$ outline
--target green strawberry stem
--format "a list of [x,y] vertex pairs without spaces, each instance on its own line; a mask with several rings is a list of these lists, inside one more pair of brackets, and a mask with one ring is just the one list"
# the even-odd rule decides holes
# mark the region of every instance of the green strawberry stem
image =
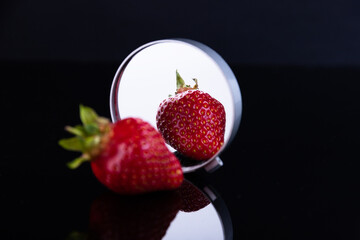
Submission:
[[195,83],[195,84],[192,88],[190,85],[186,85],[184,80],[183,79],[180,75],[177,69],[176,71],[176,82],[177,90],[175,94],[176,94],[189,90],[193,90],[198,89],[198,82],[196,78],[193,78],[193,80]]
[[83,125],[78,125],[74,127],[66,126],[65,130],[76,136],[69,138],[59,140],[59,145],[65,149],[71,151],[75,151],[83,153],[81,156],[66,164],[70,169],[74,169],[80,166],[84,161],[90,161],[97,156],[102,147],[102,139],[107,137],[108,133],[110,129],[110,122],[108,119],[98,116],[96,112],[92,109],[83,105],[80,105],[80,118]]

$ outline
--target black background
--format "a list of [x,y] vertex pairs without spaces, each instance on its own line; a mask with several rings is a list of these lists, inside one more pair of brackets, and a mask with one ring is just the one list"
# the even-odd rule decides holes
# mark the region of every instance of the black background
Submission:
[[147,42],[163,38],[184,37],[203,42],[216,50],[228,61],[233,64],[338,65],[360,65],[360,34],[358,28],[360,23],[359,2],[347,0],[285,1],[250,0],[234,1],[202,0],[196,1],[185,0],[180,2],[162,1],[115,1],[79,0],[75,1],[15,0],[3,0],[0,4],[0,59],[9,60],[31,60],[35,59],[48,60],[107,61],[122,61],[130,51]]
[[198,173],[216,188],[229,208],[233,223],[235,239],[354,239],[360,238],[359,175],[359,119],[360,39],[358,3],[354,1],[244,1],[234,2],[224,1],[168,2],[126,1],[1,1],[0,6],[0,30],[2,153],[0,165],[1,239],[64,239],[72,229],[86,228],[88,208],[93,198],[105,190],[92,176],[87,165],[75,171],[68,170],[64,164],[76,155],[64,151],[57,146],[57,141],[67,135],[62,127],[79,123],[77,106],[81,103],[94,107],[100,115],[109,117],[109,96],[112,79],[120,63],[132,50],[149,41],[172,37],[190,38],[205,43],[224,57],[237,77],[243,97],[243,116],[237,137],[222,155],[225,166],[211,175]]

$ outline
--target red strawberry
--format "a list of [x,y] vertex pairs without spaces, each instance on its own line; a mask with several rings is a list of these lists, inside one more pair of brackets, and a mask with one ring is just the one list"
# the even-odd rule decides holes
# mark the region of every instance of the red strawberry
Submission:
[[107,118],[98,117],[94,110],[88,107],[80,106],[80,117],[84,126],[66,127],[68,131],[76,135],[72,138],[62,140],[58,143],[67,150],[73,150],[82,152],[82,156],[67,164],[71,168],[75,168],[85,161],[90,161],[92,170],[94,174],[100,182],[113,191],[122,194],[136,194],[153,191],[174,189],[179,187],[183,180],[183,175],[180,163],[176,157],[168,150],[162,137],[149,123],[137,118],[127,118],[112,124]]
[[210,200],[206,197],[204,193],[203,193],[196,187],[193,184],[186,180],[185,179],[183,183],[181,186],[177,191],[179,194],[181,198],[182,202],[180,210],[184,212],[192,212],[197,211],[203,208],[209,204],[210,204]]
[[167,143],[182,154],[196,160],[206,160],[214,156],[220,149],[224,143],[225,123],[225,110],[222,104],[207,93],[198,90],[197,80],[194,79],[196,85],[192,88],[186,84],[177,71],[177,91],[175,96],[165,99],[159,106],[156,118],[157,122],[157,127]]

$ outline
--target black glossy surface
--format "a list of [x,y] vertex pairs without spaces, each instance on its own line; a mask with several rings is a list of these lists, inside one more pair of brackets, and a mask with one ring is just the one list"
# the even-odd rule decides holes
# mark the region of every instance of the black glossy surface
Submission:
[[[185,176],[215,189],[228,209],[231,217],[234,239],[356,239],[360,238],[359,175],[359,122],[360,118],[359,95],[360,68],[344,68],[273,66],[231,66],[239,82],[243,98],[243,117],[238,134],[234,141],[222,155],[224,166],[210,175],[202,171]],[[59,62],[41,63],[15,63],[3,62],[0,67],[2,83],[1,89],[2,153],[0,164],[0,239],[66,239],[72,231],[86,232],[89,228],[90,208],[94,200],[108,191],[94,177],[86,165],[75,171],[68,170],[64,165],[77,154],[62,150],[57,144],[57,140],[67,135],[63,129],[64,125],[78,124],[78,105],[82,103],[94,107],[101,115],[109,117],[109,95],[111,82],[119,63],[108,64],[63,63]]]

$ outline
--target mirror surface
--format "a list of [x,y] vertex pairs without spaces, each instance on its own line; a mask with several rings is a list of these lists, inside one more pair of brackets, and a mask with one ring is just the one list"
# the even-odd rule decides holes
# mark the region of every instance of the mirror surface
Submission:
[[209,203],[209,205],[202,209],[196,212],[189,213],[183,212],[179,212],[167,231],[163,239],[166,240],[180,239],[179,236],[181,236],[181,239],[194,239],[221,240],[225,238],[224,233],[221,221],[213,205]]
[[[210,162],[222,151],[229,141],[236,133],[241,117],[241,97],[239,87],[233,74],[228,66],[220,56],[208,47],[200,43],[189,40],[161,40],[149,43],[139,48],[129,55],[120,66],[114,78],[110,99],[111,112],[113,121],[128,117],[138,117],[148,122],[156,129],[156,115],[159,105],[164,99],[168,98],[169,94],[174,95],[176,90],[176,69],[188,85],[194,86],[193,78],[198,79],[199,86],[199,90],[206,92],[223,104],[226,114],[226,120],[224,144],[218,153],[210,159],[203,161],[195,161],[183,168],[184,172],[188,172],[204,166]],[[176,150],[168,146],[172,152]]]

